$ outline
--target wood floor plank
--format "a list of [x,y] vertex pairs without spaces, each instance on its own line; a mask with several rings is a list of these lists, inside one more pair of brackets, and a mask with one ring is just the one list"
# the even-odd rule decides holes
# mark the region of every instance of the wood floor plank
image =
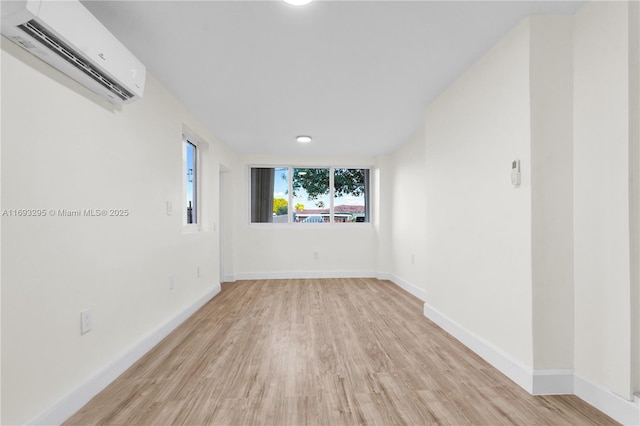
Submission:
[[422,302],[388,281],[357,279],[255,280],[224,284],[219,294],[67,421],[67,425],[350,425],[613,425],[618,423],[574,396],[531,396],[422,315]]

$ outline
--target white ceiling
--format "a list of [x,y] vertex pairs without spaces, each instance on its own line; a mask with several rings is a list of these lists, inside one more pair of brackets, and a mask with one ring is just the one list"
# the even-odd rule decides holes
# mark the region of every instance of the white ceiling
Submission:
[[[239,153],[307,156],[338,155],[342,157],[373,156],[391,152],[405,142],[422,124],[424,108],[502,36],[528,14],[573,14],[583,2],[567,1],[469,1],[317,1],[303,7],[291,6],[280,1],[84,1],[85,6],[125,44],[170,91],[178,98],[222,141]],[[299,145],[293,139],[300,134],[312,135],[312,144]]]

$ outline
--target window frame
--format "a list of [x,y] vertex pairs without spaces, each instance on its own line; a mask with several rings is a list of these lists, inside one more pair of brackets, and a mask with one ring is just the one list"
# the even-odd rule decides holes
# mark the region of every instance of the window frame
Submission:
[[[277,163],[279,164],[248,164],[246,168],[247,184],[247,196],[248,204],[245,210],[248,224],[251,226],[290,227],[318,227],[322,228],[331,227],[343,228],[352,226],[361,227],[373,226],[373,210],[372,206],[373,200],[373,190],[374,182],[373,178],[374,166],[346,165],[329,166],[327,165],[296,165]],[[286,223],[261,222],[252,222],[251,212],[252,206],[252,193],[251,170],[254,168],[261,168],[284,169],[288,169],[288,211]],[[306,223],[293,221],[293,176],[294,170],[299,168],[313,169],[329,169],[329,222],[321,223]],[[368,214],[368,222],[345,222],[339,223],[334,221],[335,207],[334,203],[335,199],[334,177],[335,169],[359,169],[368,170],[369,176],[367,191],[364,197],[365,201],[365,208]]]

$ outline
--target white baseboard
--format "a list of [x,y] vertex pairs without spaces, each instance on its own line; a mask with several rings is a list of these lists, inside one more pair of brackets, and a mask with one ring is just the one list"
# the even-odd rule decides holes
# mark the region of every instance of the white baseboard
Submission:
[[426,293],[423,289],[412,284],[398,277],[393,274],[383,273],[378,273],[377,278],[381,280],[387,280],[392,282],[406,291],[423,301],[426,301]]
[[234,275],[232,280],[229,280],[232,282],[240,280],[252,280],[275,279],[311,279],[334,278],[376,278],[376,273],[372,271],[277,271],[275,272],[263,272],[241,273]]
[[625,425],[631,425],[636,426],[640,425],[640,403],[636,400],[635,402],[629,401],[600,386],[576,374],[574,377],[574,394],[615,420]]
[[424,315],[477,354],[529,393],[535,395],[547,395],[574,394],[615,420],[625,425],[640,426],[640,401],[629,401],[575,374],[574,370],[531,370],[486,340],[463,327],[425,302],[424,307]]
[[105,368],[97,373],[40,415],[28,422],[29,425],[60,425],[70,417],[150,350],[207,302],[221,291],[220,283],[206,294],[191,305],[157,328],[137,343],[125,351],[123,355]]
[[224,275],[224,282],[235,282],[236,280],[235,275]]
[[481,337],[471,332],[440,312],[436,309],[425,302],[424,307],[424,315],[458,340],[500,371],[517,384],[530,393],[533,393],[533,376],[532,371],[515,359]]
[[534,370],[532,374],[532,395],[565,395],[574,393],[574,372],[571,368],[566,370]]

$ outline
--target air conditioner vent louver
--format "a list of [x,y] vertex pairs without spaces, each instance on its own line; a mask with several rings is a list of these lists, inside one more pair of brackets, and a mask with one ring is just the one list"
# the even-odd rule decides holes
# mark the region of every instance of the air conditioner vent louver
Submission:
[[17,27],[46,45],[54,52],[88,76],[124,101],[131,99],[134,95],[122,87],[110,78],[102,73],[86,61],[72,49],[67,46],[60,40],[45,29],[34,20],[31,20]]

